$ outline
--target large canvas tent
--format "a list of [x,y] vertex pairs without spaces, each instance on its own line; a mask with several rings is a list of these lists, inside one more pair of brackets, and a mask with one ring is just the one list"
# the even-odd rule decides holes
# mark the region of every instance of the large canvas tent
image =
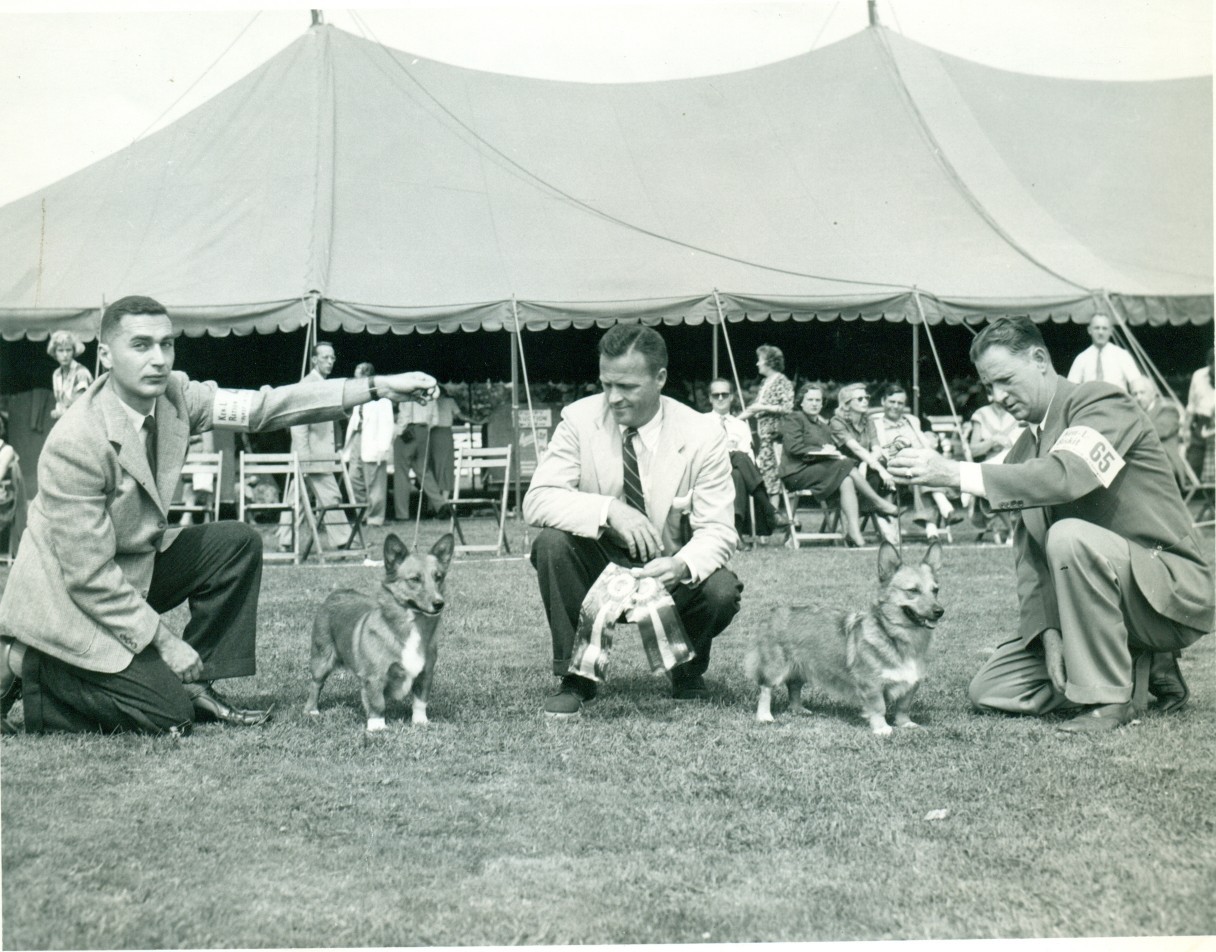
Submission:
[[1060,80],[1006,72],[955,58],[875,27],[831,46],[758,69],[688,80],[606,85],[547,81],[484,73],[423,59],[318,25],[241,81],[171,125],[50,187],[0,208],[0,336],[39,339],[60,326],[93,336],[100,303],[134,291],[158,297],[188,334],[291,330],[320,315],[321,330],[482,330],[582,326],[627,318],[694,323],[710,318],[977,320],[996,313],[1028,313],[1039,320],[1086,320],[1095,310],[1113,308],[1128,324],[1199,323],[1213,318],[1211,77],[1138,83]]

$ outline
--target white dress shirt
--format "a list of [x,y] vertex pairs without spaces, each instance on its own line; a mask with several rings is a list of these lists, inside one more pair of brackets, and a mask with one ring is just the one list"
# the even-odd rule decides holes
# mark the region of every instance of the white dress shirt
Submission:
[[[1129,391],[1131,383],[1143,374],[1141,370],[1127,351],[1112,343],[1108,343],[1100,349],[1093,344],[1075,357],[1067,378],[1070,382],[1081,383],[1101,380],[1119,387],[1125,391]],[[1101,375],[1098,374],[1098,363],[1099,349],[1101,356]]]

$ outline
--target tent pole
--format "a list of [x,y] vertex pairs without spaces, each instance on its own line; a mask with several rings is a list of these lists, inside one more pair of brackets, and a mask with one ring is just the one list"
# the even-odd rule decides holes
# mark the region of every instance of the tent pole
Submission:
[[711,352],[711,357],[712,379],[716,379],[719,374],[719,332],[717,327],[712,327],[711,343],[712,345]]
[[[514,471],[516,514],[521,510],[520,502],[522,461],[520,457],[519,422],[519,339],[519,328],[517,318],[513,324],[510,335],[511,343],[511,409],[512,431],[512,456],[515,461]],[[514,296],[512,302],[513,314],[515,307]]]
[[914,289],[913,296],[919,314],[921,318],[935,363],[946,397],[951,416],[959,421],[959,436],[963,455],[968,462],[974,462],[968,442],[962,439],[961,419],[954,402],[952,393],[939,356],[932,333],[930,330],[920,298],[919,292]]
[[1155,379],[1159,386],[1172,402],[1180,406],[1185,406],[1138,340],[1133,335],[1129,325],[1114,305],[1107,291],[1103,288],[1100,293],[1106,307],[1109,311],[1115,326],[1121,333],[1129,349],[1147,371],[1150,379]]
[[[541,454],[539,443],[539,433],[536,422],[536,414],[534,410],[530,390],[530,384],[525,355],[522,344],[522,327],[519,320],[517,301],[513,294],[512,307],[519,361],[522,377],[525,399],[527,403],[529,415],[529,425],[532,433],[534,452],[537,465],[539,465]],[[522,460],[516,468],[517,476],[517,517],[522,521],[522,507],[519,495]],[[524,540],[524,553],[531,548],[526,520],[523,524]],[[518,435],[515,441],[518,447]]]
[[[920,417],[920,389],[919,366],[919,327],[914,322],[910,322],[912,332],[912,405],[911,409],[913,416]],[[919,300],[917,300],[919,312]]]
[[731,368],[731,373],[740,407],[744,405],[743,393],[726,325],[726,320],[717,289],[715,287],[713,294],[728,358]]
[[[104,292],[101,297],[101,303],[99,311],[98,328],[97,340],[100,344],[100,324],[105,312],[106,304]],[[100,349],[97,348],[95,355],[94,380],[101,372]]]

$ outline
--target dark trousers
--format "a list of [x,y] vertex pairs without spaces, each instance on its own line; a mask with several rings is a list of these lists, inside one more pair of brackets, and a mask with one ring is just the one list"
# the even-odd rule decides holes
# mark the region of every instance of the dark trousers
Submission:
[[[625,566],[637,565],[625,550],[604,540],[581,537],[553,528],[543,528],[533,543],[531,561],[537,571],[541,595],[551,630],[554,674],[562,676],[568,672],[581,604],[587,592],[609,562]],[[742,584],[731,570],[720,568],[696,586],[680,584],[671,594],[696,657],[678,669],[683,675],[703,674],[708,667],[712,640],[727,627],[740,608]]]
[[446,499],[429,465],[428,426],[424,424],[408,424],[400,438],[393,441],[394,463],[393,488],[395,518],[407,522],[410,518],[410,502],[414,487],[409,475],[411,467],[418,477],[422,488],[422,493],[434,513],[446,503]]
[[735,515],[737,527],[746,527],[749,517],[748,499],[755,501],[756,525],[752,527],[756,534],[765,535],[771,534],[776,529],[775,510],[767,490],[763,476],[751,458],[745,453],[738,451],[731,451],[729,455],[732,467],[732,478],[735,489]]
[[[242,522],[223,521],[184,528],[167,550],[157,553],[147,603],[161,614],[188,600],[191,614],[182,638],[198,652],[204,664],[202,681],[255,674],[256,619],[262,564],[262,540],[256,531]],[[193,707],[184,687],[153,646],[146,647],[123,671],[108,673],[85,670],[30,648],[26,653],[22,674],[27,732],[134,732],[157,733],[194,721]]]

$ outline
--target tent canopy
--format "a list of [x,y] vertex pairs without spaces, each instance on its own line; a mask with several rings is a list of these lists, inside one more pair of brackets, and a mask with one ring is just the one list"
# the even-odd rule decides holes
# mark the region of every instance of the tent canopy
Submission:
[[0,334],[37,339],[62,326],[92,337],[100,304],[131,292],[155,295],[189,334],[290,330],[309,322],[321,301],[321,329],[407,332],[497,329],[584,326],[627,318],[670,323],[765,314],[796,319],[975,320],[997,313],[1027,313],[1038,320],[1082,320],[1112,305],[1130,324],[1198,323],[1213,318],[1211,77],[1138,83],[1061,80],[1012,73],[961,60],[875,27],[831,46],[758,69],[688,80],[605,85],[520,78],[459,68],[385,48],[328,26],[317,26],[239,82],[169,126],[59,182],[0,209]]

